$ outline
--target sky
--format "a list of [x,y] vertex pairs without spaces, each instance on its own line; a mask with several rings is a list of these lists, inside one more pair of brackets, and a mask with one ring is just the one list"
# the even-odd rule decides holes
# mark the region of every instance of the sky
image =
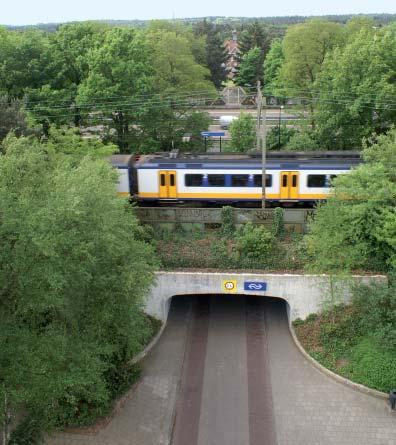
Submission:
[[140,19],[163,19],[210,16],[238,16],[253,17],[299,15],[318,15],[360,13],[396,13],[396,0],[276,0],[245,0],[241,1],[219,0],[145,0],[141,1],[131,0],[9,0],[0,0],[0,23],[7,25],[21,25],[43,23],[55,23],[73,21],[108,19],[121,19],[125,20]]

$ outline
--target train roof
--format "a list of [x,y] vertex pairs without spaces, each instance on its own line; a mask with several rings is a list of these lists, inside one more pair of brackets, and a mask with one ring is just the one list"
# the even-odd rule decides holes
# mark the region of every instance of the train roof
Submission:
[[109,159],[113,167],[122,168],[127,168],[133,164],[134,156],[130,154],[115,154],[117,155],[112,155]]
[[[180,169],[231,168],[261,168],[261,153],[186,153],[170,152],[145,155],[136,158],[135,167],[144,169],[157,168],[169,169],[174,168]],[[269,151],[267,155],[266,164],[268,168],[281,168],[285,169],[298,168],[311,168],[348,169],[361,163],[361,157],[359,152],[352,151],[322,152],[318,151],[312,152],[274,152]]]

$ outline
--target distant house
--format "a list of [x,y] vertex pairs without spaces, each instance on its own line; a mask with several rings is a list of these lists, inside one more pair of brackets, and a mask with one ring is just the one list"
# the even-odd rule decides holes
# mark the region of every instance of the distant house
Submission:
[[226,67],[225,68],[227,72],[227,79],[233,79],[237,72],[237,68],[239,64],[240,57],[240,53],[239,46],[237,38],[237,32],[238,31],[234,30],[232,35],[232,39],[224,41],[224,46],[227,54],[226,63],[225,62]]

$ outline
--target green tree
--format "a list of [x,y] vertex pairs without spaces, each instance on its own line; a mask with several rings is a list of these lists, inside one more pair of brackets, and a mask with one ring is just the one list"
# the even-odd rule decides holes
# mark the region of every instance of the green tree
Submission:
[[311,255],[313,267],[321,271],[343,272],[355,269],[386,270],[396,267],[396,177],[395,173],[396,161],[396,131],[392,130],[386,135],[382,135],[370,143],[366,142],[366,147],[363,152],[366,163],[346,174],[339,177],[334,181],[334,194],[327,202],[318,208],[314,220],[310,226],[310,233],[306,238],[307,252]]
[[320,72],[327,53],[343,41],[343,31],[341,25],[334,23],[316,19],[301,24],[290,26],[287,30],[283,42],[283,52],[285,60],[280,70],[279,78],[285,95],[296,97],[304,97],[310,99],[311,122],[312,126],[316,126],[313,114],[314,110],[314,103],[313,99],[317,96],[314,90],[316,80]]
[[236,79],[236,83],[241,86],[246,86],[255,87],[258,80],[262,81],[263,68],[262,63],[262,57],[261,50],[257,47],[250,49],[246,54],[243,55],[240,65],[238,73]]
[[141,312],[144,295],[152,282],[153,252],[150,246],[138,240],[140,231],[134,213],[116,193],[117,175],[105,161],[84,157],[78,163],[33,139],[9,137],[5,143],[5,154],[0,157],[0,289],[0,394],[2,402],[7,399],[7,410],[23,406],[42,428],[61,427],[67,423],[82,424],[107,411],[114,389],[114,382],[109,377],[120,363],[124,363],[134,355],[143,339]]
[[46,82],[45,69],[48,62],[47,57],[48,39],[47,35],[40,31],[36,30],[31,30],[20,32],[6,31],[0,27],[0,91],[12,98],[22,98],[28,88],[38,88]]
[[105,33],[109,29],[106,25],[86,22],[65,25],[61,26],[58,31],[49,35],[48,44],[45,49],[45,59],[46,63],[43,75],[45,80],[39,88],[29,84],[28,95],[28,105],[38,120],[44,122],[47,127],[49,123],[66,124],[72,123],[77,126],[82,124],[83,113],[76,104],[76,98],[79,86],[89,75],[89,61],[87,56],[91,50],[103,43]]
[[256,144],[256,133],[255,122],[253,118],[250,114],[245,113],[241,113],[238,119],[236,119],[232,122],[230,126],[231,140],[231,148],[236,151],[244,152],[255,148]]
[[206,52],[205,60],[206,64],[210,71],[210,79],[218,90],[220,88],[226,77],[225,64],[227,55],[224,46],[224,41],[219,26],[209,23],[206,18],[194,27],[194,32],[196,36],[205,37],[206,41],[205,46],[205,54]]
[[269,94],[275,95],[277,90],[279,87],[279,73],[283,63],[284,59],[282,44],[282,40],[278,38],[273,40],[270,48],[265,58],[264,63],[264,74],[265,90],[269,92]]
[[207,118],[201,119],[205,115],[196,115],[190,111],[194,104],[194,98],[196,94],[198,101],[201,97],[212,98],[216,97],[216,91],[212,83],[208,80],[209,72],[207,68],[200,65],[195,61],[190,41],[185,35],[164,29],[154,28],[147,31],[147,40],[153,60],[153,71],[152,83],[156,94],[147,100],[145,112],[140,121],[145,140],[144,144],[151,140],[150,146],[159,148],[163,150],[168,150],[181,144],[182,136],[186,133],[193,133],[196,140],[197,123],[201,131],[207,130]]
[[396,74],[396,26],[392,25],[379,30],[363,28],[356,34],[354,39],[344,47],[338,48],[328,56],[323,66],[322,72],[317,81],[317,88],[320,92],[316,118],[318,125],[318,137],[323,147],[333,149],[342,149],[361,148],[362,139],[376,133],[387,131],[396,120],[396,111],[389,102],[389,98],[396,95],[396,85],[394,81]]
[[271,150],[280,150],[284,148],[289,142],[291,138],[295,135],[296,131],[294,128],[288,128],[284,123],[280,126],[272,127],[267,134],[267,148]]
[[301,131],[297,131],[292,135],[286,145],[286,150],[297,151],[312,151],[317,150],[321,148],[315,138],[313,133],[307,129],[302,129]]
[[262,56],[263,56],[267,53],[269,49],[272,36],[270,29],[265,27],[266,26],[256,20],[255,20],[247,26],[241,33],[239,41],[239,48],[243,56],[245,54],[254,48],[260,48]]
[[117,143],[121,150],[126,150],[132,141],[138,140],[142,133],[139,123],[139,118],[145,111],[145,97],[152,92],[153,60],[143,33],[127,28],[114,28],[106,32],[103,44],[91,50],[88,55],[89,74],[78,87],[77,106],[85,106],[95,103],[95,109],[111,122],[104,120],[105,124],[116,131],[117,137]]
[[28,121],[26,113],[23,108],[23,104],[19,100],[15,99],[10,99],[6,96],[0,96],[0,144],[7,135],[11,130],[18,136],[28,133]]

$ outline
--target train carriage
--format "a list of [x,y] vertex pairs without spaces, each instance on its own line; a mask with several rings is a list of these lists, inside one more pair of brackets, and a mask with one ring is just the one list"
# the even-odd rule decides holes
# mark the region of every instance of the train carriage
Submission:
[[[261,158],[255,155],[237,154],[186,154],[174,157],[168,154],[143,155],[134,162],[132,167],[130,190],[132,195],[140,202],[162,202],[166,203],[187,202],[230,204],[247,203],[259,203],[262,198],[262,173]],[[266,164],[266,200],[277,205],[305,204],[326,199],[330,192],[331,180],[340,174],[344,174],[361,162],[358,154],[349,152],[321,155],[317,154],[276,152],[269,154]]]

